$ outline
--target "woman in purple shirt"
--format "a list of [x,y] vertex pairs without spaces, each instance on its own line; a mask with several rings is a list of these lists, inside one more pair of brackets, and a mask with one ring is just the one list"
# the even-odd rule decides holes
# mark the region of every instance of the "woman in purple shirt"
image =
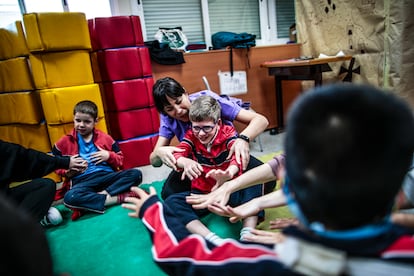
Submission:
[[[229,155],[230,156],[235,153],[237,162],[241,162],[244,172],[263,163],[249,154],[249,141],[255,138],[266,129],[268,125],[268,121],[263,115],[245,109],[241,107],[240,103],[227,97],[223,97],[211,91],[206,90],[194,93],[189,95],[181,85],[173,78],[166,77],[158,80],[154,85],[153,90],[153,95],[156,107],[158,111],[161,115],[160,120],[159,138],[150,156],[150,162],[154,167],[158,167],[164,164],[172,168],[173,170],[165,182],[161,193],[163,200],[173,193],[190,190],[190,181],[187,179],[181,181],[181,173],[177,172],[176,161],[173,155],[174,152],[179,151],[175,146],[170,146],[171,140],[175,137],[181,142],[187,129],[191,126],[188,113],[192,100],[201,95],[209,95],[216,99],[220,103],[222,111],[221,116],[223,123],[231,125],[234,120],[248,126],[239,133],[239,137],[235,142]],[[271,192],[275,186],[275,182],[264,183],[264,193]]]

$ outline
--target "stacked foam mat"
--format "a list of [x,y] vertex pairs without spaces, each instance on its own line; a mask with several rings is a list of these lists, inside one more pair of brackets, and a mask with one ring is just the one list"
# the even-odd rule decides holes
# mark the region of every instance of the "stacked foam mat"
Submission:
[[115,16],[111,17],[89,19],[88,23],[92,46],[91,60],[95,82],[100,85],[109,131],[113,138],[117,140],[124,155],[124,168],[149,165],[149,156],[158,137],[159,121],[159,115],[154,105],[152,94],[152,88],[154,81],[152,75],[151,63],[148,49],[144,46],[140,18],[136,16]]
[[51,147],[40,101],[38,93],[36,93],[33,79],[30,68],[29,56],[30,54],[26,42],[22,26],[22,22],[18,21],[5,28],[0,29],[0,139],[7,141],[16,143],[45,152],[50,151]]
[[88,100],[95,102],[98,107],[98,120],[97,128],[107,133],[102,100],[99,86],[94,82],[90,58],[91,44],[86,17],[83,13],[66,12],[64,13],[32,13],[23,15],[27,45],[30,52],[29,58],[35,87],[40,97],[51,145],[64,135],[70,132],[73,127],[73,108],[79,101]]

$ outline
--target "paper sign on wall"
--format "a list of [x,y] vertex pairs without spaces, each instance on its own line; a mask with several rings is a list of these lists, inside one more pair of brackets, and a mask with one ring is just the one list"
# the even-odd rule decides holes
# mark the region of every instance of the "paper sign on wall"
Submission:
[[223,72],[219,71],[218,73],[220,85],[220,92],[223,96],[224,94],[228,95],[232,95],[243,94],[247,93],[247,85],[246,72],[244,71],[233,71],[233,75],[232,77],[230,72]]

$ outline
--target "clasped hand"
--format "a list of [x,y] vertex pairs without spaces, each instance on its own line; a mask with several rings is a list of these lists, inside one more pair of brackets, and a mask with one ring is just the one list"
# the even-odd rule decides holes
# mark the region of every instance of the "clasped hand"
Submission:
[[110,156],[110,152],[98,146],[98,151],[95,152],[90,155],[91,161],[92,162],[96,164],[99,164],[108,160]]
[[68,177],[72,177],[83,172],[87,169],[88,165],[87,161],[78,155],[75,155],[70,157],[69,169],[66,172],[66,176]]

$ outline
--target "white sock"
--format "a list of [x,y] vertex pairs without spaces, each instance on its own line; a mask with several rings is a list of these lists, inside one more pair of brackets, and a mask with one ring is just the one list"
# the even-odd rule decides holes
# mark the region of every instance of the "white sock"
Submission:
[[215,233],[211,232],[205,236],[205,239],[209,241],[217,246],[218,246],[224,243],[225,240],[216,235]]
[[251,227],[245,227],[241,229],[240,234],[240,240],[242,241],[244,240],[244,236],[246,235],[250,235],[252,230],[254,229]]

